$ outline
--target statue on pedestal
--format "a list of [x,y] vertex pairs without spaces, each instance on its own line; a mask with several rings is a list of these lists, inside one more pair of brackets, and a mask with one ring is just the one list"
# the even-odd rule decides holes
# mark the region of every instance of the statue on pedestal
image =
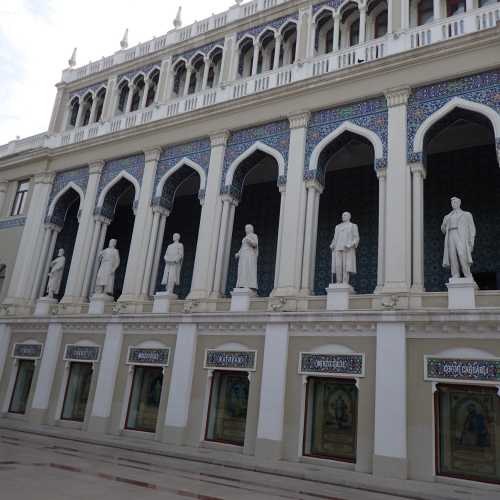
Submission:
[[245,225],[245,237],[243,238],[241,247],[238,253],[236,253],[235,258],[238,259],[238,270],[236,288],[248,288],[254,290],[258,290],[257,277],[258,242],[258,238],[254,231],[254,227],[250,224]]
[[116,249],[117,239],[110,239],[108,248],[101,251],[98,258],[99,260],[99,267],[96,282],[96,294],[105,294],[113,295],[115,273],[120,264],[120,256],[118,250]]
[[58,252],[58,256],[51,262],[50,266],[50,270],[48,274],[47,297],[54,300],[54,295],[59,294],[60,287],[66,259],[64,255],[64,249],[60,248]]
[[357,273],[356,260],[356,250],[360,242],[358,226],[351,222],[351,214],[345,211],[342,215],[342,222],[335,227],[334,237],[330,246],[332,253],[332,283],[334,273],[336,276],[336,283],[339,284],[349,285],[350,273]]
[[451,201],[452,211],[444,217],[441,229],[445,237],[443,261],[443,267],[450,267],[452,278],[460,278],[460,271],[466,279],[472,277],[470,267],[473,262],[472,258],[472,254],[474,247],[476,232],[474,221],[471,213],[461,209],[461,199],[452,196]]
[[162,279],[161,284],[165,285],[165,289],[169,294],[173,294],[175,285],[180,285],[180,276],[184,254],[184,248],[182,243],[180,243],[180,234],[174,232],[173,237],[173,243],[169,244],[164,255],[165,267]]

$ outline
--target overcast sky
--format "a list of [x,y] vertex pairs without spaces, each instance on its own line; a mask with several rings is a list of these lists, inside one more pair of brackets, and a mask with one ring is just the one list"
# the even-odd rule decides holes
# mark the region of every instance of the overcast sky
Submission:
[[233,4],[234,0],[88,0],[84,2],[72,0],[0,0],[0,144],[6,143],[18,136],[25,137],[46,131],[55,95],[55,84],[59,81],[62,71],[67,65],[73,48],[78,47],[77,67],[111,54],[120,49],[119,43],[125,29],[129,27],[129,47],[148,40],[155,36],[161,36],[171,29],[178,6],[182,4],[182,20],[184,26],[225,10]]

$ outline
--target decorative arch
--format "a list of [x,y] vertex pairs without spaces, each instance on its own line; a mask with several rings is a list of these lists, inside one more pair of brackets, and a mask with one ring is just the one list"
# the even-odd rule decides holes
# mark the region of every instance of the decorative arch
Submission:
[[278,32],[275,28],[271,27],[266,27],[262,32],[261,31],[257,37],[257,41],[260,43],[264,37],[268,34],[272,33],[274,36],[275,39]]
[[214,53],[218,50],[224,51],[224,47],[222,45],[218,44],[217,44],[207,53],[207,57],[210,58],[211,58]]
[[147,72],[147,78],[149,79],[154,72],[156,71],[161,72],[161,68],[159,66],[155,65]]
[[225,176],[224,182],[224,186],[228,187],[232,185],[235,173],[242,161],[243,161],[249,157],[254,153],[258,151],[268,154],[276,160],[278,165],[279,177],[285,177],[286,163],[284,157],[279,151],[267,145],[260,141],[257,141],[234,160],[229,167]]
[[73,189],[79,196],[80,201],[79,202],[79,209],[80,211],[84,197],[84,193],[83,189],[72,181],[67,183],[65,187],[60,191],[57,194],[50,203],[48,211],[48,217],[51,217],[58,202],[69,190]]
[[[320,7],[317,12],[313,15],[313,22],[317,24],[318,19],[324,14],[328,12],[331,13],[332,16],[335,15],[336,11],[334,8],[328,5],[325,5]],[[283,29],[283,27],[279,30]],[[289,23],[285,24],[288,25],[288,24]]]
[[278,33],[282,35],[284,31],[292,26],[295,26],[296,29],[298,29],[298,23],[296,20],[292,19],[291,19],[285,23],[278,29]]
[[178,69],[183,62],[186,67],[188,66],[189,62],[184,56],[180,56],[174,63],[172,68],[174,72],[178,70]]
[[379,136],[374,132],[364,127],[362,127],[351,122],[348,121],[343,123],[319,142],[313,150],[309,162],[309,167],[308,172],[316,172],[317,170],[319,158],[324,149],[334,140],[345,132],[349,132],[366,138],[372,145],[374,149],[375,161],[383,159],[384,151],[382,142]]
[[457,108],[479,113],[489,119],[489,120],[492,125],[497,143],[500,138],[500,115],[494,110],[487,105],[471,101],[458,97],[454,97],[447,103],[438,110],[436,111],[423,122],[417,130],[413,142],[413,152],[420,155],[423,151],[424,138],[426,134],[432,126],[452,111]]
[[204,53],[199,50],[198,50],[190,57],[189,62],[189,64],[192,65],[196,58],[201,57],[203,61],[206,57]]
[[140,191],[140,185],[137,179],[123,169],[119,174],[112,179],[102,190],[99,196],[97,207],[102,207],[108,193],[114,185],[118,183],[121,179],[125,179],[129,181],[133,184],[135,190],[134,197],[134,205],[138,202]]
[[161,197],[165,184],[169,178],[175,174],[178,170],[185,166],[189,167],[199,174],[200,182],[200,191],[204,191],[206,188],[206,172],[200,165],[186,157],[184,157],[163,175],[159,181],[155,193],[155,197]]
[[254,44],[256,39],[255,36],[254,36],[250,34],[246,34],[238,41],[237,46],[238,50],[240,50],[243,43],[249,41],[253,44]]

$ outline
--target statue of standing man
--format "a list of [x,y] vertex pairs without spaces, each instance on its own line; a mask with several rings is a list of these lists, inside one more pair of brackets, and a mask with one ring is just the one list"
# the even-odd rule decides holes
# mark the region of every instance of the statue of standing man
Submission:
[[58,256],[51,262],[50,267],[50,271],[48,275],[47,294],[50,299],[53,299],[55,295],[59,294],[60,287],[62,279],[65,263],[64,249],[60,248],[58,252]]
[[472,258],[472,254],[474,247],[476,232],[474,221],[471,213],[461,209],[461,199],[452,196],[451,201],[452,211],[444,217],[441,229],[445,237],[443,261],[443,267],[450,267],[452,278],[460,278],[460,271],[466,279],[472,277],[470,267],[473,262]]
[[180,276],[184,254],[184,248],[182,243],[180,243],[180,234],[174,232],[173,237],[173,243],[169,244],[164,255],[165,267],[162,279],[161,284],[165,286],[166,292],[173,294],[175,285],[180,285]]
[[113,296],[114,286],[115,273],[120,264],[120,256],[118,250],[116,249],[117,239],[111,239],[107,248],[101,251],[99,258],[100,263],[97,275],[96,284],[96,293],[101,294],[105,293]]
[[258,290],[257,277],[258,242],[258,238],[254,231],[254,227],[250,224],[245,225],[245,232],[246,234],[242,241],[241,247],[239,251],[235,256],[238,261],[238,270],[236,288],[248,288],[254,290]]
[[335,227],[334,237],[330,246],[332,253],[332,275],[336,274],[336,283],[347,285],[349,284],[350,273],[357,273],[356,260],[356,250],[360,242],[358,226],[351,222],[351,214],[345,211],[342,215],[342,222]]

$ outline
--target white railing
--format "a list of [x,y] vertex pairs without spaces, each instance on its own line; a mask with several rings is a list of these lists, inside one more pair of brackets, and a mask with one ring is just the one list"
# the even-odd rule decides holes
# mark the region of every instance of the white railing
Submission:
[[[109,121],[78,128],[55,135],[42,134],[11,142],[0,147],[0,157],[40,147],[55,148],[77,143],[104,135],[121,131],[154,121],[173,117],[225,102],[242,98],[309,78],[313,78],[357,65],[364,64],[394,54],[414,49],[493,27],[500,21],[500,3],[462,15],[442,20],[424,26],[416,27],[400,33],[396,36],[387,36],[350,48],[320,56],[258,75],[226,83],[217,87],[183,97],[172,99],[162,104],[155,104],[145,109],[113,117]],[[260,4],[256,1],[245,5],[249,7]]]

